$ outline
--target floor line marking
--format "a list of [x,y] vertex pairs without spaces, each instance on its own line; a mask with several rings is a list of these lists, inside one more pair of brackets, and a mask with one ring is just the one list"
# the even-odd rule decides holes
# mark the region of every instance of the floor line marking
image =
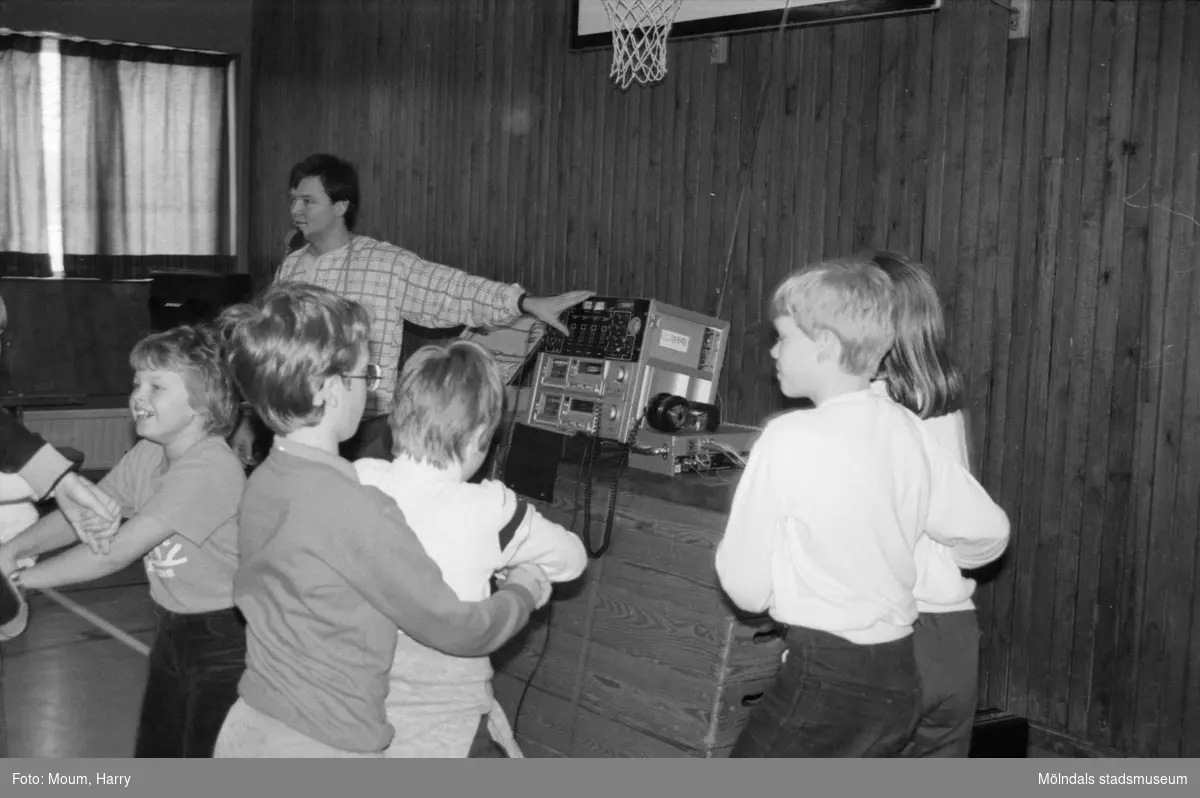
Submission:
[[148,646],[109,622],[56,591],[48,588],[42,588],[39,592],[59,604],[66,609],[94,625],[115,639],[136,651],[144,656],[148,656],[151,650]]

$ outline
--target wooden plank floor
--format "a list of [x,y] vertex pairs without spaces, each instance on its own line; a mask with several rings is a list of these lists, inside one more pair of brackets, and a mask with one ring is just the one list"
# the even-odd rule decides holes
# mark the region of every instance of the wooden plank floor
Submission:
[[[147,664],[146,656],[44,595],[33,593],[30,597],[30,622],[25,634],[0,646],[4,716],[10,758],[131,757]],[[115,575],[83,585],[57,592],[148,646],[152,642],[155,620],[141,561]]]
[[[15,758],[122,758],[131,756],[147,665],[145,655],[113,637],[88,620],[47,597],[36,593],[30,597],[30,625],[21,637],[0,645],[4,715],[0,720],[7,724],[9,756]],[[105,579],[58,592],[147,646],[154,637],[154,613],[141,562]],[[1030,758],[1057,758],[1071,755],[1034,744],[1029,749]],[[537,751],[527,751],[526,756],[539,756]]]

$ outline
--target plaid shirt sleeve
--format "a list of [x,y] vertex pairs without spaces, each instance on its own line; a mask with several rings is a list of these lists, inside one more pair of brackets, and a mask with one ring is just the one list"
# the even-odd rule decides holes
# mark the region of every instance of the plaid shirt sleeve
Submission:
[[[401,315],[408,321],[428,328],[446,328],[464,324],[470,327],[509,325],[522,315],[516,306],[523,291],[519,285],[501,283],[467,273],[451,267],[426,261],[413,253],[398,249],[389,270],[393,277],[393,298]],[[383,265],[388,253],[377,250],[370,257],[372,270]]]
[[405,320],[424,327],[441,329],[464,325],[472,327],[508,325],[521,317],[517,304],[522,292],[520,285],[500,283],[427,261],[395,245],[358,235],[347,250],[328,253],[306,268],[302,248],[285,258],[276,275],[275,282],[307,280],[366,306],[372,318],[370,342],[372,360],[383,368],[383,383],[367,400],[367,413],[386,412],[390,408],[402,344]]

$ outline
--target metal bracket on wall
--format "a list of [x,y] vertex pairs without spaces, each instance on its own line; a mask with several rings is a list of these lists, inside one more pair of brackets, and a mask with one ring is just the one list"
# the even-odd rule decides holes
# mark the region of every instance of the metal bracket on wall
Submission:
[[1032,0],[1008,0],[1010,11],[1008,25],[1010,39],[1026,39],[1029,35],[1030,16]]
[[717,36],[711,38],[710,61],[711,64],[724,64],[728,62],[729,50],[729,36]]

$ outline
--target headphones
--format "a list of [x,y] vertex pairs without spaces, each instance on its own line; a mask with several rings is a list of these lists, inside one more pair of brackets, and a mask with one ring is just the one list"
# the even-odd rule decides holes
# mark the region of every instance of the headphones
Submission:
[[715,431],[719,425],[719,411],[715,406],[704,403],[694,402],[680,396],[664,392],[655,395],[648,404],[645,416],[646,422],[652,429],[665,433],[677,433],[683,431]]

